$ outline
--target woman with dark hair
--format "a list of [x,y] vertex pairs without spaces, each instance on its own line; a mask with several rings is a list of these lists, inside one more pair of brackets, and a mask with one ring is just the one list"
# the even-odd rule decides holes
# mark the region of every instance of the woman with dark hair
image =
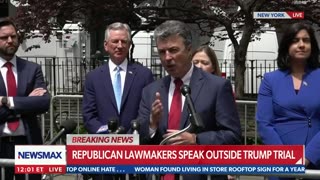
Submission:
[[213,49],[212,49],[208,46],[201,46],[193,52],[192,57],[193,64],[197,67],[200,68],[205,71],[216,75],[219,76],[221,76],[221,71],[219,67],[218,61],[215,53]]
[[[258,96],[257,112],[256,116],[259,134],[264,144],[273,145],[305,145],[305,162],[306,168],[320,168],[320,99],[319,92],[320,86],[319,53],[319,48],[312,27],[306,24],[300,23],[294,23],[286,31],[280,43],[279,48],[277,62],[279,69],[270,73],[266,73],[261,83]],[[285,179],[283,178],[272,178],[270,179]]]

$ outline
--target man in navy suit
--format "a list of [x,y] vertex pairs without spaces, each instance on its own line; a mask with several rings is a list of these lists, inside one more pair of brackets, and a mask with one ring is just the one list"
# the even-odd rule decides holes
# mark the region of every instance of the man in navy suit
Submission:
[[[191,97],[194,103],[195,109],[200,116],[204,124],[204,129],[200,132],[185,132],[167,141],[168,145],[207,144],[214,145],[237,144],[241,144],[241,129],[230,82],[226,80],[203,71],[194,66],[191,61],[192,35],[188,26],[182,22],[171,20],[165,22],[156,28],[154,34],[159,55],[163,66],[169,75],[148,85],[143,91],[142,98],[139,109],[139,117],[141,128],[140,135],[144,137],[143,143],[152,144],[158,144],[165,138],[185,127],[189,124],[188,117],[187,103],[182,96],[178,103],[175,99],[176,86],[178,81],[182,81],[182,83],[190,86],[191,90]],[[206,175],[184,175],[184,180],[208,179]],[[226,176],[214,176],[210,179],[226,179]],[[172,121],[178,119],[174,117],[179,117],[178,125],[173,125]],[[178,109],[172,107],[179,103],[181,104]],[[171,179],[172,177],[165,175],[164,179]]]
[[119,120],[119,125],[123,126],[126,131],[130,129],[130,123],[137,117],[139,104],[141,97],[142,89],[147,85],[153,81],[153,76],[150,70],[137,63],[130,63],[126,57],[127,57],[131,43],[131,30],[127,24],[117,22],[108,26],[105,32],[105,37],[104,48],[111,58],[107,63],[89,73],[86,78],[83,100],[83,114],[84,124],[89,133],[103,133],[108,131],[108,121],[115,118]]
[[[43,144],[41,130],[38,122],[37,115],[45,112],[49,109],[50,97],[47,91],[40,65],[25,60],[18,57],[15,54],[19,46],[19,43],[17,31],[15,24],[8,18],[2,18],[0,21],[0,68],[1,72],[0,83],[0,143],[0,158],[14,158],[14,145],[33,144]],[[14,175],[14,170],[12,167],[5,170],[5,180],[12,180]],[[15,180],[25,180],[24,174],[20,175],[15,175]],[[29,179],[41,179],[41,175],[29,175]]]

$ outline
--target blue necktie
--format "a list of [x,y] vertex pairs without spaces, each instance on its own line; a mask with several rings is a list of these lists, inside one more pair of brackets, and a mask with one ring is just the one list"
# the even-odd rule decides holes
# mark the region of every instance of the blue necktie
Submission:
[[113,87],[116,101],[117,105],[118,111],[120,114],[121,98],[121,78],[120,73],[121,69],[118,65],[115,70],[116,70],[116,73],[115,74]]

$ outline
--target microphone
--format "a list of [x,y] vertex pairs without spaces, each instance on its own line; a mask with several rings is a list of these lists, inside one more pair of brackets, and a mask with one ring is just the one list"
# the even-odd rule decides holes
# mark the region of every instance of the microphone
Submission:
[[77,125],[75,121],[71,120],[66,120],[61,123],[60,130],[56,136],[51,140],[47,143],[45,144],[47,145],[51,145],[55,144],[58,139],[62,136],[66,134],[72,133],[76,128]]
[[108,127],[109,133],[113,133],[117,130],[118,126],[119,119],[117,117],[113,117],[109,119],[108,123]]
[[184,95],[187,102],[189,115],[189,120],[190,122],[187,127],[170,135],[163,139],[160,143],[160,145],[163,145],[167,143],[169,139],[170,139],[177,136],[182,133],[187,131],[191,132],[195,132],[195,133],[200,131],[205,128],[204,127],[201,117],[196,113],[193,102],[190,95],[191,94],[191,90],[189,86],[187,85],[183,85],[180,90],[182,91],[180,92]]
[[200,116],[196,113],[193,102],[191,96],[191,90],[189,86],[184,84],[181,88],[181,93],[184,95],[187,102],[188,108],[189,110],[190,122],[192,126],[193,127],[197,130],[200,130],[204,128],[204,125]]
[[125,133],[125,128],[123,126],[119,126],[113,133],[114,134],[125,134],[126,132]]
[[131,124],[133,131],[132,135],[133,134],[139,134],[140,126],[140,124],[138,120],[136,119],[131,121]]

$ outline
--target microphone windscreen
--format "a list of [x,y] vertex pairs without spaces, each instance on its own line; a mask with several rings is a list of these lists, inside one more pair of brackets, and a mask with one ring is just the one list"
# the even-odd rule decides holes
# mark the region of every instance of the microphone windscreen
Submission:
[[110,131],[114,131],[118,128],[118,124],[119,120],[117,117],[111,117],[110,119],[109,117],[108,124],[108,128]]
[[135,119],[131,121],[131,126],[133,130],[139,130],[140,128],[140,123],[138,119]]
[[118,129],[113,133],[116,134],[124,134],[125,132],[125,128],[123,126],[119,126]]
[[185,97],[187,94],[191,94],[191,90],[189,86],[184,84],[181,88],[181,90],[180,88],[181,92]]
[[60,128],[63,129],[64,127],[65,131],[66,134],[71,133],[76,129],[77,123],[73,120],[69,120],[71,119],[65,121],[64,120],[61,124]]

